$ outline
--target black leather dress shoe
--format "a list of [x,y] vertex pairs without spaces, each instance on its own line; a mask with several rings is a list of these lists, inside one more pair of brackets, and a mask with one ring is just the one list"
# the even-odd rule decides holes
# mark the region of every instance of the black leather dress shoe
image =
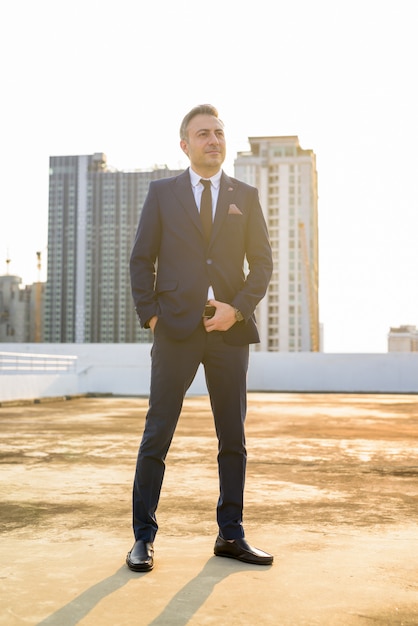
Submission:
[[273,556],[263,551],[249,545],[246,540],[242,538],[231,541],[227,541],[218,536],[215,543],[214,550],[215,555],[239,560],[248,563],[260,565],[270,565],[273,561]]
[[127,555],[126,562],[130,569],[136,572],[143,572],[152,570],[154,564],[153,557],[154,554],[153,543],[140,540],[137,540],[131,550]]

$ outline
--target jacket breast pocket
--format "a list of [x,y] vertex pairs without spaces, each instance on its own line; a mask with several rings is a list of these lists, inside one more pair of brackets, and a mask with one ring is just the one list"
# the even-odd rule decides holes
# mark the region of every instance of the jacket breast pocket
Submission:
[[241,236],[245,232],[246,224],[246,220],[243,215],[235,214],[228,214],[225,223],[225,228],[227,229],[229,236]]

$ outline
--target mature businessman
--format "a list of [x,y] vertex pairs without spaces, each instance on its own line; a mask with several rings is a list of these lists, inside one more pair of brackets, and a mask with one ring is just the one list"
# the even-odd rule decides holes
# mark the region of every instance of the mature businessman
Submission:
[[[132,292],[135,306],[141,325],[153,331],[150,396],[144,431],[138,454],[133,490],[133,525],[135,544],[127,556],[127,564],[133,571],[149,571],[154,565],[154,539],[158,529],[156,514],[165,468],[165,459],[177,424],[185,394],[196,374],[199,364],[203,364],[218,440],[219,497],[217,505],[217,520],[219,531],[214,548],[215,555],[261,565],[272,564],[273,556],[248,544],[245,538],[243,523],[243,498],[246,464],[246,452],[244,426],[247,399],[246,382],[250,344],[259,341],[254,315],[255,307],[265,294],[272,273],[272,257],[266,226],[256,189],[225,174],[221,169],[226,149],[224,127],[213,105],[198,105],[185,116],[180,129],[180,147],[190,159],[190,168],[178,176],[151,182],[141,214],[130,261]],[[245,259],[249,270],[244,272]]]

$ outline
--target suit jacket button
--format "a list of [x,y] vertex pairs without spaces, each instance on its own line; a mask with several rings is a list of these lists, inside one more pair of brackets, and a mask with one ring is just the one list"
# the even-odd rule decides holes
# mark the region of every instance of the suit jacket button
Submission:
[[213,261],[211,260],[213,259],[208,258],[210,259],[207,259],[206,263],[209,265],[211,265]]

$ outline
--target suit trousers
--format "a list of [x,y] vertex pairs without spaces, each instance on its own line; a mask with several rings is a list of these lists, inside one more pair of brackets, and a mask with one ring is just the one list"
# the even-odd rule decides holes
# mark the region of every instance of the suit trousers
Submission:
[[201,362],[204,368],[218,442],[219,497],[217,505],[217,520],[221,536],[225,539],[235,539],[244,537],[242,520],[244,487],[246,467],[246,454],[244,424],[246,415],[247,399],[246,383],[249,357],[249,345],[235,346],[226,344],[220,331],[206,332],[203,323],[185,340],[174,340],[167,336],[162,325],[157,322],[151,354],[151,382],[149,404],[143,435],[138,454],[133,490],[133,529],[136,540],[153,541],[158,529],[156,515],[165,469],[165,461],[180,415],[185,395],[192,382]]

